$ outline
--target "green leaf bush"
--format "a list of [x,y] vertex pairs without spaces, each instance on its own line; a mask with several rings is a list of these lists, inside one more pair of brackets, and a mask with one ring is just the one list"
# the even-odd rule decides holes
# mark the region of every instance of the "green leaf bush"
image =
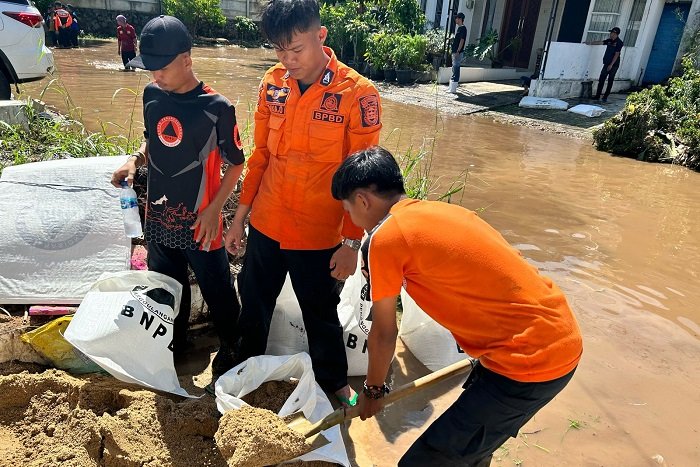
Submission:
[[696,68],[691,58],[686,57],[683,62],[683,75],[671,78],[666,86],[658,85],[629,95],[624,109],[619,113],[604,123],[602,127],[594,132],[594,142],[597,149],[619,155],[651,162],[663,162],[683,165],[700,172],[700,71]]

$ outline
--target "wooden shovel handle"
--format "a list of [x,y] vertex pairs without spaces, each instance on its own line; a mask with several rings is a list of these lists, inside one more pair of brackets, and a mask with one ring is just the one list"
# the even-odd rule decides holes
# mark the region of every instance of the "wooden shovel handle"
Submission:
[[[381,399],[383,407],[421,390],[428,388],[453,376],[464,373],[472,369],[474,364],[472,358],[467,358],[427,375],[405,384],[394,390]],[[359,416],[359,405],[345,409],[345,421]]]

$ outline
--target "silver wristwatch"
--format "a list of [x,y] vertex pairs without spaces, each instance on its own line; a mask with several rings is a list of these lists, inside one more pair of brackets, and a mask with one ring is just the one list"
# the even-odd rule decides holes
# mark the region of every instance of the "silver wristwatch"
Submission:
[[346,239],[343,239],[342,245],[350,247],[352,250],[357,251],[360,249],[361,245],[361,240],[345,238]]

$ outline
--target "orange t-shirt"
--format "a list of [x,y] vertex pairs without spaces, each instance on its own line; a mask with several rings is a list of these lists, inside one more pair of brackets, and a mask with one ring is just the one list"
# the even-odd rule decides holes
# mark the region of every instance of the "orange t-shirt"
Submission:
[[266,73],[261,82],[256,112],[254,133],[255,149],[249,160],[240,198],[240,204],[251,205],[250,223],[267,236],[279,242],[282,249],[315,250],[332,248],[340,243],[341,236],[354,239],[362,238],[362,229],[354,225],[344,211],[341,203],[331,196],[331,183],[333,175],[344,159],[354,152],[378,144],[381,127],[381,105],[378,92],[371,82],[338,60],[332,50],[326,47],[330,60],[318,81],[301,94],[298,84],[281,64],[277,64]]
[[372,301],[399,295],[402,286],[424,311],[453,334],[460,347],[471,356],[479,359],[486,368],[514,380],[524,382],[545,382],[565,375],[576,367],[582,354],[582,340],[577,323],[563,293],[549,278],[541,276],[500,234],[472,211],[442,202],[405,199],[394,205],[386,219],[372,231],[364,249],[366,253]]

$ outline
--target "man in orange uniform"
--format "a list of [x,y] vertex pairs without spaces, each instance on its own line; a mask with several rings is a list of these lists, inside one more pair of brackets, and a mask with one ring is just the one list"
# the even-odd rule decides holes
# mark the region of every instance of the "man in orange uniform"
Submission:
[[54,7],[54,25],[55,29],[58,33],[58,42],[60,47],[71,47],[70,34],[73,19],[71,13],[65,9],[61,2],[55,2]]
[[338,60],[331,49],[323,46],[328,30],[320,24],[318,0],[271,0],[263,9],[261,26],[281,62],[268,70],[261,82],[255,118],[255,149],[250,159],[238,209],[226,237],[227,247],[232,254],[239,250],[244,234],[244,221],[250,211],[250,225],[244,262],[238,283],[243,305],[238,327],[242,335],[238,352],[238,360],[265,353],[269,329],[275,304],[288,272],[303,314],[313,367],[318,382],[324,390],[334,393],[343,404],[354,405],[357,396],[347,384],[347,365],[342,328],[338,320],[339,284],[355,271],[362,232],[344,213],[341,203],[330,196],[332,175],[347,155],[378,143],[380,130],[380,100],[376,88],[366,79]]
[[402,286],[426,313],[451,332],[462,349],[477,360],[458,400],[426,430],[403,456],[398,466],[488,466],[493,452],[566,386],[573,375],[582,354],[582,341],[578,325],[561,290],[549,279],[538,274],[500,234],[474,213],[461,207],[441,202],[413,200],[406,197],[401,172],[392,155],[382,148],[376,147],[357,153],[345,160],[333,178],[332,195],[342,202],[355,224],[363,227],[370,235],[363,245],[363,270],[367,274],[372,306],[373,323],[368,338],[368,364],[367,377],[359,402],[361,419],[371,417],[381,409],[381,399],[388,391],[384,382],[394,354],[397,335],[396,302]]

